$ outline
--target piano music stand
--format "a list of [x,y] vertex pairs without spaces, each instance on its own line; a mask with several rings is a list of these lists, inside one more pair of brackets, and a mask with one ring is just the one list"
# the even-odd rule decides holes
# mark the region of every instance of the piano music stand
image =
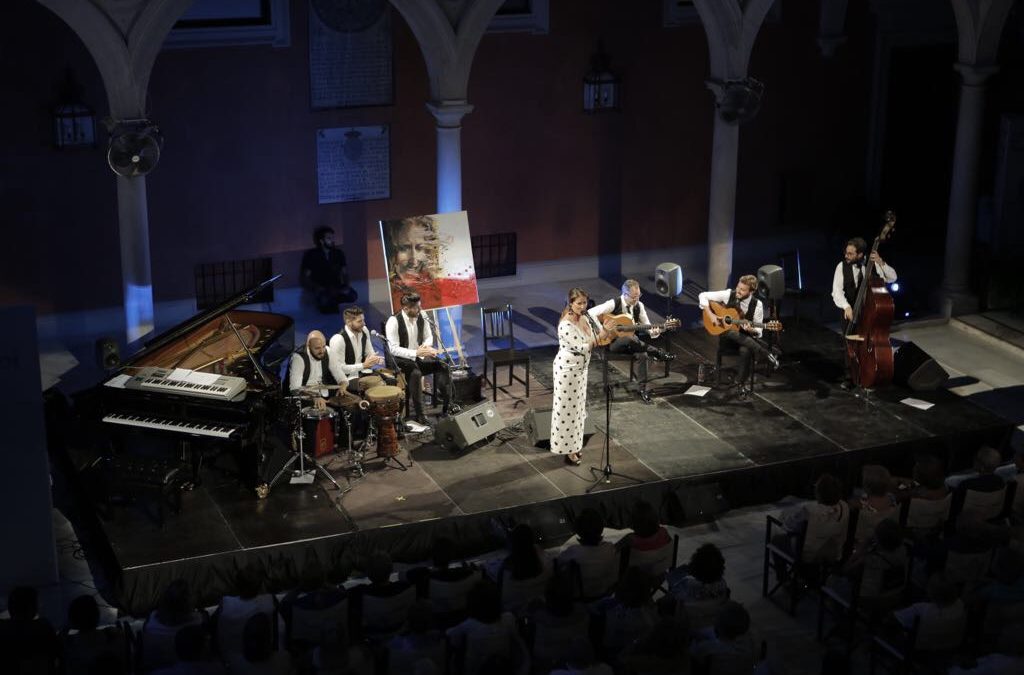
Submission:
[[[342,493],[346,492],[329,472],[312,456],[305,452],[303,442],[305,435],[302,427],[301,404],[294,420],[296,425],[294,436],[297,440],[298,446],[292,457],[287,461],[270,482],[268,486],[272,488],[280,478],[298,460],[300,468],[292,471],[291,484],[313,484],[317,470]],[[306,461],[313,465],[313,469],[306,469]]]

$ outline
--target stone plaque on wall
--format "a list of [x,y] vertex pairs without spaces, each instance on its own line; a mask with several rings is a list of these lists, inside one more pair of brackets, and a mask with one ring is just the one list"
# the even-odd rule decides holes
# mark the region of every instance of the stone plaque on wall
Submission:
[[385,199],[390,197],[389,125],[372,126],[328,128],[317,130],[317,171],[319,204]]
[[309,16],[309,36],[311,107],[315,109],[389,105],[393,104],[393,52],[390,11],[386,0],[311,0]]

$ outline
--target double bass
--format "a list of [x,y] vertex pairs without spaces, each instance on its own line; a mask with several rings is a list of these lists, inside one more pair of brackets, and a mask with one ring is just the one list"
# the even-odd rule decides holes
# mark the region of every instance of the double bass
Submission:
[[[894,364],[890,335],[890,328],[894,314],[894,302],[883,281],[875,271],[876,265],[870,261],[870,254],[863,273],[853,310],[853,317],[844,331],[847,353],[847,362],[852,382],[862,389],[888,384],[892,381]],[[877,253],[880,243],[889,239],[895,226],[895,214],[888,210],[885,215],[885,224],[873,243],[871,253]]]

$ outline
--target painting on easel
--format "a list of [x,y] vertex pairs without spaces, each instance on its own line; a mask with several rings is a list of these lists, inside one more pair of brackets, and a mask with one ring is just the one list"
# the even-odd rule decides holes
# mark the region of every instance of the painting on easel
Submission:
[[472,304],[479,302],[467,213],[461,212],[417,216],[394,220],[380,221],[381,234],[388,277],[392,312],[397,312],[401,305],[400,300],[404,294],[414,292],[420,295],[423,309],[428,310]]

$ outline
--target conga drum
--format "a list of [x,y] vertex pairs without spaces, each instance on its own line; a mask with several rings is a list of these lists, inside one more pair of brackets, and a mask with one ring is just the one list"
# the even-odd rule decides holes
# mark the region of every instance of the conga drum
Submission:
[[308,407],[301,410],[302,422],[302,431],[304,435],[303,449],[318,458],[335,451],[335,432],[337,413],[329,408],[322,410],[312,407]]
[[360,392],[365,394],[369,390],[384,385],[384,380],[379,376],[375,375],[361,376],[357,381],[357,386]]
[[370,411],[376,423],[378,436],[377,449],[377,456],[387,458],[393,457],[399,454],[397,432],[395,426],[395,419],[400,409],[403,393],[397,386],[381,385],[364,392],[370,404]]

